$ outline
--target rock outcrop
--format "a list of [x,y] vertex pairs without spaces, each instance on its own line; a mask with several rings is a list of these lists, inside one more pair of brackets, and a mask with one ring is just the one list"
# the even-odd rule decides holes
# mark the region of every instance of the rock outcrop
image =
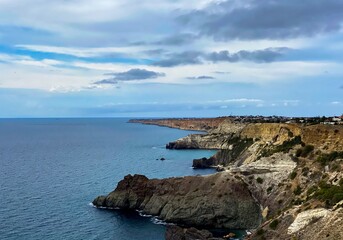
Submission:
[[195,228],[182,228],[178,226],[168,226],[166,231],[165,238],[167,240],[225,240],[222,238],[215,238],[212,233],[206,230],[199,230]]
[[306,240],[319,239],[343,239],[343,230],[339,227],[343,225],[343,125],[331,126],[320,124],[313,125],[286,123],[236,123],[227,118],[218,118],[214,119],[186,119],[146,120],[142,123],[196,130],[204,130],[208,134],[193,134],[170,143],[166,147],[170,149],[218,149],[217,153],[209,158],[193,159],[193,168],[202,168],[215,167],[222,172],[213,175],[163,179],[149,179],[142,175],[126,176],[110,194],[96,198],[93,202],[96,207],[131,209],[136,209],[155,216],[165,221],[178,224],[184,227],[196,227],[200,229],[193,228],[169,227],[166,234],[166,239],[214,239],[212,234],[202,228],[250,229],[252,234],[245,239],[302,239]]
[[158,179],[149,179],[141,175],[127,176],[120,182],[115,190],[106,196],[97,197],[93,202],[95,206],[100,207],[130,209],[136,209],[155,216],[167,222],[176,223],[188,226],[211,228],[245,229],[257,227],[261,219],[260,214],[260,208],[251,195],[245,183],[239,177],[235,177],[231,174],[224,172],[213,175],[205,176],[192,176],[180,178]]
[[167,149],[214,149],[218,150],[219,149],[227,149],[229,146],[227,142],[230,136],[225,135],[221,134],[192,134],[182,138],[181,138],[173,142],[168,143],[166,146]]

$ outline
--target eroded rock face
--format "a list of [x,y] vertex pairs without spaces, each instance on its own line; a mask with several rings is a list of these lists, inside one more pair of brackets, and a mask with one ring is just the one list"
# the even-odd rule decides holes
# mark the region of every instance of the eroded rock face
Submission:
[[261,219],[260,209],[258,205],[252,197],[247,187],[241,179],[225,172],[221,172],[213,175],[205,176],[192,176],[180,178],[158,179],[149,179],[141,175],[127,176],[120,182],[115,190],[105,197],[101,196],[94,200],[93,204],[98,207],[103,207],[141,210],[145,213],[154,215],[165,221],[181,224],[188,226],[218,228],[241,229],[245,229],[257,227]]
[[195,228],[182,228],[178,226],[168,226],[167,229],[165,236],[165,240],[224,240],[221,238],[214,238],[211,232],[210,232],[206,230],[199,230]]
[[166,146],[167,149],[226,149],[229,147],[227,143],[227,140],[230,136],[225,135],[221,134],[192,134],[182,138],[181,138],[173,142],[168,143]]

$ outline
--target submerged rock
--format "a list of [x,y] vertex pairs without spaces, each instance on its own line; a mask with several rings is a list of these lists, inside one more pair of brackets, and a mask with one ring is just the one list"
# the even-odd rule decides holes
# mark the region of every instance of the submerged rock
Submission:
[[144,213],[154,215],[165,221],[190,226],[205,228],[216,228],[245,229],[254,228],[259,225],[261,218],[260,208],[251,195],[246,185],[240,178],[236,178],[226,172],[222,172],[213,175],[205,176],[192,176],[180,178],[156,179],[149,179],[142,175],[127,175],[118,185],[116,189],[105,197],[101,196],[96,198],[93,202],[96,207],[101,207],[142,210]]

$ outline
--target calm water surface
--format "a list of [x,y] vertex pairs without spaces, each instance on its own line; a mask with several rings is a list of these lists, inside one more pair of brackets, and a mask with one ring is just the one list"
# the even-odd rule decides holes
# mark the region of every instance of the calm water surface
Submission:
[[[89,204],[96,196],[110,192],[125,175],[137,173],[144,174],[151,178],[159,178],[212,173],[214,170],[192,170],[191,163],[193,158],[208,157],[214,154],[214,151],[200,150],[186,150],[178,151],[165,149],[165,144],[192,132],[147,125],[125,123],[129,119],[1,119],[0,127],[0,239],[118,239],[122,240],[145,239],[164,239],[165,226],[154,224],[150,218],[143,218],[134,213],[123,213],[116,211],[101,210],[93,208]],[[166,161],[155,160],[162,157],[166,158]]]

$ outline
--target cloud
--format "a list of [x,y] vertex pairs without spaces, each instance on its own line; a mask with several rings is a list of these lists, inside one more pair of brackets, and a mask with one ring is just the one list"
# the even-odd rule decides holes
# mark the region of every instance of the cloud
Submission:
[[174,35],[167,37],[166,37],[163,39],[154,43],[154,44],[161,45],[176,45],[174,46],[189,44],[193,42],[197,37],[198,36],[188,33],[183,33],[181,34]]
[[181,65],[200,64],[201,62],[200,55],[201,57],[202,53],[198,51],[187,51],[180,53],[168,54],[165,59],[159,60],[154,62],[153,64],[154,66],[167,67],[172,67]]
[[131,46],[129,47],[106,47],[90,48],[68,47],[64,47],[44,45],[16,45],[16,48],[20,50],[28,50],[33,52],[50,53],[60,54],[73,56],[83,58],[99,57],[110,56],[121,56],[134,53],[140,50],[140,48]]
[[165,76],[165,74],[163,73],[156,72],[143,69],[132,69],[125,72],[110,73],[105,75],[110,75],[113,77],[111,78],[98,81],[93,84],[115,84],[119,82],[117,81],[124,81],[141,80],[152,79]]
[[231,74],[231,72],[223,71],[215,71],[212,73],[216,74],[220,74],[224,75],[227,74]]
[[268,48],[268,49],[252,51],[248,51],[242,50],[236,53],[231,54],[227,51],[213,52],[207,55],[206,59],[211,61],[214,62],[219,62],[223,61],[232,62],[244,61],[261,62],[271,62],[275,61],[283,56],[283,52],[288,49],[286,48]]
[[204,76],[191,77],[187,77],[187,79],[194,80],[198,80],[211,79],[215,79],[215,78],[211,76],[207,76],[203,75]]
[[268,0],[246,0],[246,1],[232,0],[220,1],[222,2],[215,1],[204,8],[200,10],[194,10],[183,15],[178,18],[181,23],[190,26],[193,30],[197,30],[202,35],[213,37],[218,40],[243,39],[241,40],[262,39],[280,39],[302,37],[310,37],[315,35],[333,32],[337,32],[342,29],[343,15],[342,16],[343,6],[342,0],[305,0],[301,1],[295,0],[282,1]]
[[201,64],[207,61],[214,63],[221,62],[230,62],[249,61],[257,63],[267,63],[276,61],[284,55],[287,50],[291,50],[288,48],[283,48],[269,48],[261,50],[250,51],[242,50],[235,53],[231,53],[227,50],[216,52],[212,52],[208,53],[196,51],[188,51],[180,53],[166,54],[164,59],[153,62],[152,65],[163,67],[172,67],[182,65]]

